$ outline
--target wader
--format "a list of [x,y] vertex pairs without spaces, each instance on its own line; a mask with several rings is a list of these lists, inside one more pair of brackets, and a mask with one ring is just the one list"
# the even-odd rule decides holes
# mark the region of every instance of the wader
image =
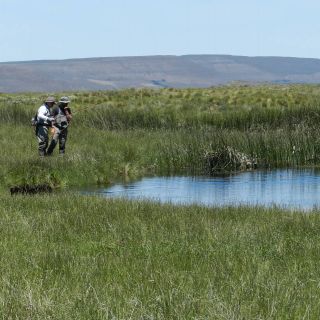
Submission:
[[51,127],[51,114],[50,109],[53,105],[54,98],[50,99],[52,100],[47,102],[52,104],[51,106],[46,103],[40,106],[37,113],[36,128],[35,132],[38,142],[38,151],[40,156],[44,156],[46,155],[46,151],[48,144],[48,135],[49,127]]
[[48,133],[49,127],[44,125],[37,125],[36,128],[36,134],[38,141],[38,148],[39,154],[40,156],[44,156],[46,155],[46,151],[48,144]]
[[58,142],[59,142],[59,154],[64,154],[65,152],[65,148],[67,137],[68,132],[68,128],[60,129],[58,127],[54,126],[54,133],[51,141],[47,151],[47,155],[51,155]]
[[48,149],[47,151],[47,155],[51,155],[58,142],[59,142],[59,154],[64,154],[65,152],[65,148],[67,139],[68,131],[68,121],[65,113],[64,113],[59,107],[54,110],[55,118],[53,129],[54,129],[54,133]]

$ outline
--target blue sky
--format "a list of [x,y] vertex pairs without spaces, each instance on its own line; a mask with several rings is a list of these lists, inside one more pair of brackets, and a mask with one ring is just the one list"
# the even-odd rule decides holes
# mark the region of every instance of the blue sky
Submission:
[[310,0],[163,0],[159,1],[147,0],[94,0],[86,1],[76,0],[0,0],[0,61],[13,61],[99,57],[155,55],[214,54],[225,54],[255,56],[280,56],[320,58],[320,0]]

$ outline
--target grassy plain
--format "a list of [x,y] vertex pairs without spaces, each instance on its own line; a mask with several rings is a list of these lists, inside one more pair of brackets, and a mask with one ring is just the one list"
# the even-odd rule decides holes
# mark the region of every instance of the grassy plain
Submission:
[[[287,212],[276,208],[209,208],[162,205],[155,203],[104,199],[77,195],[67,192],[68,188],[88,184],[107,184],[119,177],[129,178],[147,174],[200,174],[205,171],[204,154],[228,145],[243,153],[257,157],[262,164],[271,167],[320,166],[319,152],[320,86],[236,86],[179,90],[173,89],[156,90],[140,89],[135,90],[62,93],[71,96],[74,115],[65,157],[38,158],[36,140],[29,121],[45,96],[41,94],[0,94],[0,183],[1,273],[0,314],[2,319],[318,319],[320,314],[319,291],[320,218],[317,210],[308,214]],[[8,192],[9,186],[22,183],[44,183],[63,189],[51,196],[23,196],[11,197]]]
[[12,198],[3,194],[0,199],[1,253],[0,267],[1,271],[0,312],[2,319],[218,319],[317,319],[320,313],[319,290],[320,276],[319,262],[320,244],[320,216],[316,211],[310,214],[292,213],[274,209],[248,208],[244,207],[236,208],[208,209],[194,206],[188,207],[177,207],[146,202],[132,202],[86,197],[66,194],[62,195]]

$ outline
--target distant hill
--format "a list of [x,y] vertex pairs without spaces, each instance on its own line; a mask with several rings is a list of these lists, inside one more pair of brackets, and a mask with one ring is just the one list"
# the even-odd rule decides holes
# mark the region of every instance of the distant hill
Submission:
[[193,87],[206,87],[224,84],[236,81],[252,83],[262,82],[283,83],[320,83],[320,59],[279,57],[253,57],[222,55],[187,55],[183,56],[154,56],[76,59],[60,60],[52,60],[0,63],[0,92],[48,92],[78,90],[95,90],[116,89],[134,87],[151,87],[155,88],[172,87],[178,88]]

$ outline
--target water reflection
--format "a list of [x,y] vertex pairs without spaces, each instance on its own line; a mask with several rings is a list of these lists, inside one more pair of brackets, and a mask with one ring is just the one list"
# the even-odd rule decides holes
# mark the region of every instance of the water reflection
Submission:
[[311,169],[307,170],[285,170],[263,171],[253,171],[225,177],[154,177],[150,178],[146,177],[141,180],[123,184],[117,184],[105,189],[102,189],[94,191],[109,197],[122,197],[132,199],[150,199],[162,202],[168,202],[178,204],[199,204],[208,206],[239,205],[243,204],[250,205],[277,206],[295,209],[309,209],[320,206],[320,174],[314,170]]

